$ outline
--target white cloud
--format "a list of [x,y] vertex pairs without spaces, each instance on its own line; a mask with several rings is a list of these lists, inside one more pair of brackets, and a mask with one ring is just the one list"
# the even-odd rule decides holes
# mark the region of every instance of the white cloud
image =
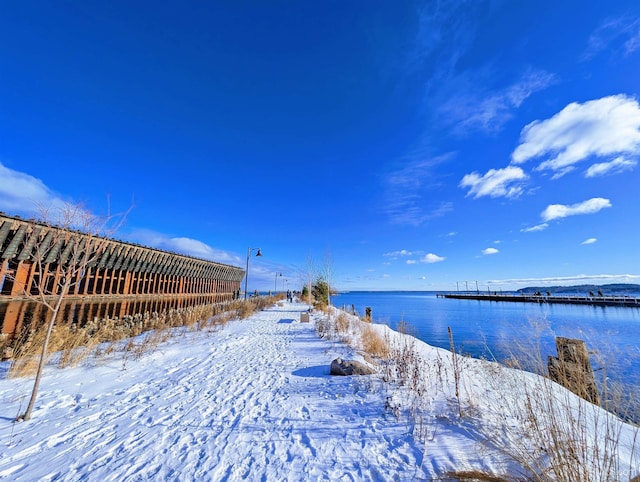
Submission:
[[482,254],[485,255],[490,255],[499,253],[499,250],[495,248],[491,247],[483,250],[482,249]]
[[428,253],[420,259],[420,262],[425,263],[431,264],[444,261],[447,258],[436,255],[432,253]]
[[545,230],[548,226],[548,224],[547,223],[543,223],[538,225],[527,228],[524,228],[519,231],[523,232],[537,232]]
[[603,198],[593,198],[583,202],[571,205],[553,204],[548,206],[541,214],[542,219],[546,222],[553,220],[575,215],[591,214],[596,213],[603,209],[608,208],[612,206],[610,200]]
[[7,214],[14,214],[29,215],[40,214],[43,209],[51,208],[58,209],[64,209],[66,202],[56,194],[39,179],[25,173],[11,169],[0,163],[0,203],[0,210],[7,212]]
[[633,169],[637,165],[637,161],[624,159],[623,157],[618,157],[612,161],[601,163],[596,163],[589,167],[585,173],[585,177],[589,178],[607,175],[610,174],[616,174]]
[[498,197],[518,197],[522,192],[521,182],[529,178],[520,167],[510,166],[502,169],[490,169],[487,173],[482,176],[476,172],[465,175],[459,184],[460,187],[469,189],[467,196],[473,195],[475,199],[483,196]]
[[218,257],[221,253],[203,242],[195,239],[184,237],[167,238],[162,244],[163,248],[172,251],[174,251],[196,257],[206,259],[213,259]]
[[203,242],[195,239],[184,237],[170,237],[154,231],[143,229],[138,229],[129,233],[128,237],[141,244],[159,249],[208,260],[228,264],[241,265],[243,260],[238,255],[214,248]]
[[597,238],[589,238],[587,239],[580,244],[585,245],[593,244],[597,242]]
[[520,144],[512,154],[512,163],[519,164],[544,156],[551,157],[538,164],[536,170],[553,170],[555,178],[562,176],[575,164],[592,156],[601,157],[623,154],[630,156],[640,155],[640,107],[635,99],[624,95],[616,95],[582,103],[571,103],[550,119],[532,122],[522,130]]
[[408,259],[410,260],[406,260],[406,264],[408,265],[412,265],[417,263],[417,261],[416,260]]
[[92,231],[96,229],[100,231],[107,231],[124,218],[125,214],[111,214],[111,221],[104,224],[107,220],[89,211],[82,203],[71,200],[65,200],[44,184],[41,180],[26,173],[11,169],[0,163],[0,210],[10,215],[20,215],[36,218],[55,225],[69,227],[76,229]]

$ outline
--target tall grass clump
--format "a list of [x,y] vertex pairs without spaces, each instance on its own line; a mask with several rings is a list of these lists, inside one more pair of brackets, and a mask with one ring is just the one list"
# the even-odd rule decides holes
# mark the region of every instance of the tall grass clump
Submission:
[[365,324],[361,326],[361,341],[363,350],[370,355],[379,359],[386,360],[390,357],[390,347],[387,339],[372,327],[367,324]]
[[[174,330],[181,328],[189,331],[202,330],[215,330],[224,325],[230,320],[247,318],[256,311],[271,305],[275,298],[261,297],[245,301],[239,300],[224,304],[211,304],[194,306],[182,309],[170,309],[160,312],[147,312],[121,318],[92,319],[81,326],[74,323],[55,323],[49,337],[49,354],[48,361],[61,368],[76,366],[91,356],[104,356],[120,350],[126,359],[136,359],[146,353],[153,352],[160,345],[179,332]],[[37,368],[42,344],[47,333],[47,326],[43,324],[25,327],[11,345],[12,356],[8,372],[8,377],[22,377],[32,375]]]

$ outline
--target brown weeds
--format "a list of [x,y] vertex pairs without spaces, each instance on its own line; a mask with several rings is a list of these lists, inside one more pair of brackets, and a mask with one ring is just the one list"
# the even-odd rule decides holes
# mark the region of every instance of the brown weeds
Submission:
[[365,352],[376,358],[385,359],[389,357],[390,351],[388,341],[369,325],[361,325],[361,333],[362,347]]
[[[244,301],[239,300],[231,303],[202,305],[180,309],[171,309],[161,312],[145,313],[113,319],[107,318],[102,320],[94,319],[81,326],[75,324],[59,323],[54,327],[49,344],[49,361],[61,368],[76,366],[91,356],[106,356],[117,350],[122,350],[126,358],[138,358],[146,353],[152,352],[172,335],[178,333],[171,330],[180,327],[190,330],[203,330],[214,331],[233,319],[248,317],[256,311],[272,305],[274,298],[263,297]],[[8,377],[20,377],[32,375],[35,371],[46,331],[46,326],[42,325],[25,331],[11,343],[12,356],[8,373]]]

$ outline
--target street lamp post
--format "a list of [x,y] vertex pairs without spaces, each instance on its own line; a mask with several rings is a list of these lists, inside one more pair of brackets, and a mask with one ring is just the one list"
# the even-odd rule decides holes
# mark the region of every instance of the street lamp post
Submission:
[[245,291],[244,298],[246,302],[247,296],[248,283],[249,269],[249,261],[251,254],[252,251],[257,251],[256,255],[254,256],[258,257],[262,256],[260,248],[256,248],[248,247],[246,262],[245,286]]
[[277,273],[277,271],[275,275],[274,288],[274,296],[277,292],[277,280],[278,276],[282,277],[284,275],[281,273]]

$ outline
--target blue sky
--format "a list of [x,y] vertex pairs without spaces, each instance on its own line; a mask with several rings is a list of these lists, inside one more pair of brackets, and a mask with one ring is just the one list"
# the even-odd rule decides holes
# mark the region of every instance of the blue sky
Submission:
[[631,1],[443,1],[203,2],[4,2],[0,19],[0,210],[13,215],[31,216],[39,203],[80,202],[96,213],[133,207],[118,238],[244,267],[248,247],[261,247],[264,257],[251,259],[250,290],[300,286],[300,276],[312,262],[320,268],[330,266],[334,284],[341,289],[443,290],[477,282],[482,289],[510,289],[533,285],[622,282],[640,282],[640,167],[640,2]]

